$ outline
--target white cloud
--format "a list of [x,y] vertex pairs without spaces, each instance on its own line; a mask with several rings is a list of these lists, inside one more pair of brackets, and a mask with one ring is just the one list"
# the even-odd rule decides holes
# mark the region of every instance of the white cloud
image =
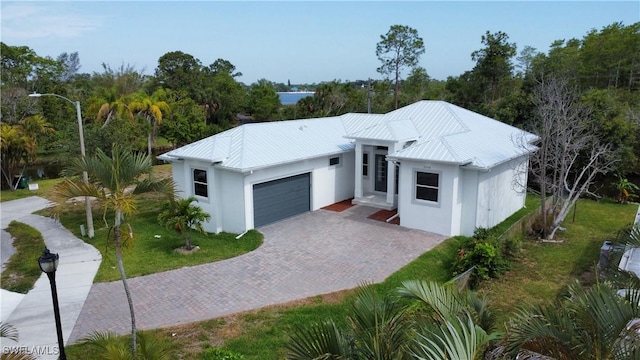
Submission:
[[104,22],[104,18],[93,14],[87,15],[73,12],[74,7],[68,3],[54,2],[43,5],[31,3],[15,3],[3,4],[1,14],[2,41],[17,42],[30,39],[45,38],[74,38],[95,30],[101,27]]

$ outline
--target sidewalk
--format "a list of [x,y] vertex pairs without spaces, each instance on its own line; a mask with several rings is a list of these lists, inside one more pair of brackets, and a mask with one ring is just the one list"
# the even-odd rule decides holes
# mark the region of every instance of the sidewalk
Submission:
[[[60,257],[56,280],[64,340],[66,344],[91,288],[96,273],[101,261],[101,255],[96,249],[80,240],[54,220],[46,217],[29,214],[49,206],[49,201],[35,196],[23,199],[0,203],[2,229],[6,228],[13,219],[32,226],[42,233],[46,246],[54,253],[58,253]],[[29,293],[25,295],[13,293],[3,290],[0,297],[2,311],[0,315],[2,322],[13,325],[18,331],[20,339],[17,343],[7,339],[1,339],[3,351],[10,349],[22,350],[37,355],[39,359],[58,359],[58,347],[50,284],[47,276],[43,273]],[[3,244],[2,251],[7,247]]]

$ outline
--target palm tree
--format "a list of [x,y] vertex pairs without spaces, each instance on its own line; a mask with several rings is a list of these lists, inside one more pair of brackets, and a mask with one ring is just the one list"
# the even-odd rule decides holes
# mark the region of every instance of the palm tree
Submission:
[[96,112],[96,122],[102,124],[101,128],[104,129],[110,122],[114,116],[119,116],[133,121],[134,117],[133,113],[130,108],[127,100],[125,96],[119,95],[116,87],[103,89],[99,95],[92,96],[89,100],[89,112]]
[[301,360],[322,359],[326,360],[339,359],[366,359],[395,360],[409,359],[410,355],[408,346],[410,322],[406,321],[406,307],[399,302],[397,298],[389,296],[381,296],[377,291],[374,285],[369,284],[359,287],[349,307],[350,313],[347,319],[348,325],[347,329],[340,328],[332,321],[313,324],[307,327],[295,329],[287,346],[289,352],[287,358],[293,360]]
[[155,140],[158,126],[162,121],[163,115],[169,112],[169,105],[164,101],[158,100],[156,96],[148,96],[140,92],[135,100],[132,101],[129,105],[130,110],[135,113],[142,115],[149,127],[148,140],[148,154],[152,155],[152,146]]
[[[137,359],[127,350],[128,345],[126,339],[111,332],[94,332],[81,339],[81,343],[98,349],[100,356],[98,359],[109,360],[132,360]],[[171,352],[166,342],[159,341],[154,335],[143,332],[138,332],[137,337],[139,340],[139,355],[138,359],[159,360],[167,360],[171,358]]]
[[191,250],[193,248],[189,234],[192,230],[201,233],[205,233],[202,223],[210,219],[211,215],[203,211],[201,207],[191,204],[198,201],[192,196],[187,198],[171,201],[168,207],[158,215],[158,221],[163,224],[169,229],[173,229],[177,232],[183,235],[185,242],[185,250]]
[[559,359],[609,359],[616,360],[640,358],[640,320],[640,289],[627,289],[622,296],[610,283],[599,283],[587,290],[576,281],[569,289],[569,297],[563,301],[535,306],[522,310],[513,318],[508,330],[507,350],[513,355],[521,351],[526,350]]
[[42,134],[51,133],[55,131],[51,125],[40,115],[37,115],[28,117],[13,125],[10,125],[4,122],[0,123],[0,144],[1,168],[4,179],[11,188],[11,190],[15,190],[17,184],[13,184],[13,178],[14,174],[21,165],[25,166],[36,159],[38,147],[37,142],[37,135]]
[[150,156],[142,154],[135,154],[114,143],[112,147],[112,158],[108,157],[100,148],[94,157],[89,157],[74,159],[66,173],[76,175],[86,171],[89,175],[89,183],[85,185],[80,177],[66,178],[54,187],[52,196],[58,205],[54,210],[58,213],[62,211],[67,200],[79,196],[93,196],[106,213],[114,212],[114,221],[112,228],[118,269],[120,273],[129,306],[131,317],[131,352],[135,355],[136,343],[136,329],[134,309],[122,258],[122,250],[123,242],[134,237],[131,227],[123,234],[121,228],[125,223],[127,217],[135,212],[137,195],[148,192],[159,192],[164,193],[173,198],[174,190],[174,182],[170,179],[155,180],[148,176],[144,177],[145,174],[149,175],[152,168],[152,160]]
[[295,329],[287,346],[289,351],[288,359],[302,360],[319,359],[407,359],[411,358],[426,359],[475,359],[484,352],[490,342],[501,335],[493,330],[495,323],[487,305],[487,301],[468,291],[459,291],[452,285],[441,285],[432,282],[418,281],[406,281],[399,290],[400,296],[418,301],[413,303],[402,302],[397,296],[380,296],[373,285],[367,285],[359,288],[350,306],[346,329],[340,328],[332,321],[313,324],[308,327]]

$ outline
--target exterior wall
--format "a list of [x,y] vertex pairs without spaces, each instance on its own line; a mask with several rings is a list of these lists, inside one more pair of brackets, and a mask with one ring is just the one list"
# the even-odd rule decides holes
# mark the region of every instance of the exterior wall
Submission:
[[493,168],[489,171],[479,173],[478,180],[478,194],[476,220],[476,227],[490,228],[498,224],[520,209],[525,205],[525,191],[524,187],[526,183],[527,157],[523,157],[513,161],[504,163]]
[[[355,184],[355,152],[344,153],[296,162],[253,171],[245,176],[243,188],[244,200],[244,218],[246,222],[245,230],[253,228],[253,185],[259,183],[310,172],[311,176],[311,211],[316,210],[328,205],[353,197]],[[329,158],[340,156],[340,164],[329,167]]]
[[[460,185],[460,171],[458,166],[443,164],[408,161],[402,161],[400,165],[398,208],[400,219],[400,225],[411,228],[435,233],[447,236],[457,235],[460,230],[461,215],[462,211]],[[439,174],[438,203],[432,203],[415,199],[415,175],[416,171],[434,172]]]
[[477,199],[478,201],[478,190],[479,172],[474,170],[461,170],[462,197],[461,195],[462,205],[460,229],[460,235],[472,236],[476,226],[476,213],[478,209]]
[[220,169],[216,169],[216,191],[218,192],[216,198],[216,206],[219,210],[220,221],[217,223],[216,232],[224,231],[234,233],[241,233],[245,231],[246,220],[244,214],[245,201],[244,190],[244,178],[243,174],[236,172]]

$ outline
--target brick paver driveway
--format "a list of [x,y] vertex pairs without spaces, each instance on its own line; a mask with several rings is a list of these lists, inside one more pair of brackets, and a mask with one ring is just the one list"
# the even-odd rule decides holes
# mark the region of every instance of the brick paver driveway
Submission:
[[[260,228],[265,236],[263,245],[253,252],[227,260],[129,279],[135,307],[137,324],[140,329],[158,328],[207,319],[355,287],[364,281],[379,282],[443,240],[441,236],[367,219],[376,209],[360,206],[356,206],[339,213],[323,210],[308,213]],[[130,330],[130,318],[126,299],[121,282],[115,282],[94,284],[71,335],[70,344],[94,330],[109,330],[124,334]]]

